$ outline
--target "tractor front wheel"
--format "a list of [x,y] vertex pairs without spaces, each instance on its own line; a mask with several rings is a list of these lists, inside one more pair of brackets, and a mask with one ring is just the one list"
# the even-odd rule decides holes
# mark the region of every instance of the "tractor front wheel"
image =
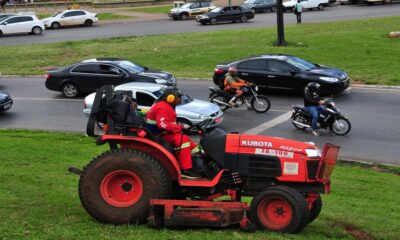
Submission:
[[252,222],[255,223],[258,228],[263,229],[286,233],[298,233],[307,225],[310,213],[307,207],[307,202],[301,194],[294,189],[284,186],[277,186],[273,187],[270,187],[256,195],[251,202],[250,213]]
[[84,172],[79,181],[79,194],[82,205],[92,217],[101,222],[115,224],[128,224],[145,223],[149,212],[149,199],[169,198],[171,194],[171,182],[166,169],[161,164],[158,160],[147,154],[135,150],[117,149],[108,151],[97,157],[84,168]]
[[319,194],[318,196],[313,203],[311,208],[310,211],[310,215],[308,223],[310,223],[316,219],[319,215],[321,211],[322,207],[322,200]]

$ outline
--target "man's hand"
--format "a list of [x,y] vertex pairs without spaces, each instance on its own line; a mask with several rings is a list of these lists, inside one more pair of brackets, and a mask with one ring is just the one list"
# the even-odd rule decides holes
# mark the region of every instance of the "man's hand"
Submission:
[[320,105],[324,105],[325,104],[325,100],[320,100],[319,103]]
[[186,124],[181,124],[184,129],[189,129],[190,127],[190,125]]

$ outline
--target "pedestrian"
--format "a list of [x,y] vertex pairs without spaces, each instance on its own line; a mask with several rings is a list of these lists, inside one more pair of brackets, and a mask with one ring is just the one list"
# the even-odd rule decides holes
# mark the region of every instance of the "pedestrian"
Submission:
[[301,15],[303,8],[301,4],[300,5],[300,0],[298,0],[298,1],[295,5],[293,11],[296,16],[297,20],[297,23],[300,24],[301,22]]
[[0,0],[0,5],[2,9],[3,12],[5,12],[5,10],[6,0]]

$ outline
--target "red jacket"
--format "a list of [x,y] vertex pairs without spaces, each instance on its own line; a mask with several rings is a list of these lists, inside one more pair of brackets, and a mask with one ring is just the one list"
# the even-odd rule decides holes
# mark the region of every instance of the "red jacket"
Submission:
[[176,124],[177,117],[174,109],[170,104],[165,101],[159,101],[153,105],[147,113],[146,118],[146,122],[152,124],[150,123],[156,124],[159,129],[164,130],[168,132],[176,133],[181,132],[183,126]]

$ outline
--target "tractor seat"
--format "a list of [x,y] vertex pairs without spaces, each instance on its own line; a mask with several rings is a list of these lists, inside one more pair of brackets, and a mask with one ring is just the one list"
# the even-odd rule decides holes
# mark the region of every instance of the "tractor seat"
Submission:
[[223,161],[225,152],[226,137],[227,133],[223,130],[218,128],[216,128],[202,138],[200,142],[201,145],[206,154],[216,161],[221,160],[219,161]]

